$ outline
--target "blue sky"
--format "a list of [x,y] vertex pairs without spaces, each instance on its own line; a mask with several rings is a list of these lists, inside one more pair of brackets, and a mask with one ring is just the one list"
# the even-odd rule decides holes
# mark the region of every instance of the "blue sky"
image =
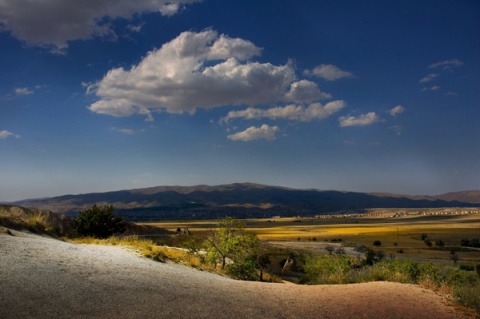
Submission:
[[434,194],[480,188],[480,2],[472,0],[438,1],[213,1],[138,1],[116,0],[79,1],[47,0],[42,1],[0,0],[0,201],[166,185],[221,184],[246,181],[290,187],[413,194]]

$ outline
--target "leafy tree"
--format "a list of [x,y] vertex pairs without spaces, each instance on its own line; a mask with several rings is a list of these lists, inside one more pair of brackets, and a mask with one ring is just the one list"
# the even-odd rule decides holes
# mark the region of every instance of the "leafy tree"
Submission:
[[246,226],[241,221],[228,217],[217,224],[218,228],[208,236],[205,243],[207,254],[207,259],[215,265],[219,263],[222,269],[225,268],[227,259],[234,253],[240,243],[239,239],[241,234],[240,232]]
[[73,219],[71,223],[71,226],[76,236],[91,236],[99,238],[106,238],[112,235],[125,232],[127,224],[122,217],[113,215],[114,208],[110,205],[98,206],[95,204],[90,208],[88,208],[80,212],[79,216]]
[[[268,257],[261,253],[260,241],[256,235],[252,233],[244,232],[243,229],[246,226],[239,220],[228,217],[218,223],[218,228],[209,235],[204,243],[207,254],[206,259],[215,265],[220,264],[222,269],[225,269],[228,274],[237,279],[250,280],[258,279],[257,270],[260,270],[260,279],[263,279],[263,271],[269,262]],[[227,260],[232,261],[227,266]]]

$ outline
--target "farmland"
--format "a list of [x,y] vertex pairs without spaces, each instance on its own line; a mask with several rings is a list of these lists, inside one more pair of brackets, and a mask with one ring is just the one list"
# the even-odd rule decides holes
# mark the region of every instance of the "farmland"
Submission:
[[[449,210],[432,210],[421,212],[413,210],[373,210],[363,215],[346,215],[324,216],[316,218],[287,218],[247,219],[242,221],[246,224],[246,230],[256,233],[261,240],[276,246],[315,253],[324,251],[325,245],[342,246],[347,250],[359,245],[383,251],[385,256],[412,259],[420,261],[431,261],[439,263],[451,263],[450,255],[452,250],[456,252],[459,264],[480,263],[480,249],[461,247],[461,239],[467,239],[480,238],[480,212],[476,210]],[[216,226],[216,221],[176,221],[144,223],[150,225],[160,227],[175,232],[178,228],[182,230],[186,228],[195,236],[202,238]],[[373,246],[373,241],[379,241],[381,245]]]

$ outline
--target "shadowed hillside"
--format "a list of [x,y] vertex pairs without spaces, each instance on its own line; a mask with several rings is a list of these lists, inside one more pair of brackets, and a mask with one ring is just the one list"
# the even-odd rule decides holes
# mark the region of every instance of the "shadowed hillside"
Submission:
[[[139,189],[77,195],[67,195],[49,198],[24,200],[15,203],[24,206],[46,209],[59,213],[75,214],[80,210],[95,204],[112,204],[118,212],[130,220],[195,219],[221,218],[227,215],[238,217],[269,217],[273,216],[314,215],[337,212],[350,211],[360,212],[365,209],[372,208],[426,208],[449,207],[473,207],[480,206],[480,191],[461,192],[435,196],[413,196],[392,194],[366,193],[293,189],[249,183],[238,183],[229,185],[210,186],[204,185],[183,187],[179,186],[163,186]],[[458,199],[469,199],[464,201]]]

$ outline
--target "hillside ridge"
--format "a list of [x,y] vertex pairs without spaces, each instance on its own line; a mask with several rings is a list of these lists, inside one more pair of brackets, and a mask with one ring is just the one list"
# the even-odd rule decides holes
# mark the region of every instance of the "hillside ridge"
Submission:
[[238,217],[258,217],[304,215],[313,215],[346,211],[359,211],[370,208],[425,208],[448,207],[475,207],[480,206],[480,191],[469,191],[448,193],[435,196],[428,196],[379,193],[366,193],[343,191],[307,189],[298,189],[252,183],[234,183],[214,186],[205,185],[187,186],[161,186],[96,193],[91,193],[75,195],[64,195],[55,197],[17,201],[16,205],[46,209],[59,213],[73,214],[93,204],[107,204],[112,205],[122,214],[133,219],[157,219],[216,218],[228,215]]

